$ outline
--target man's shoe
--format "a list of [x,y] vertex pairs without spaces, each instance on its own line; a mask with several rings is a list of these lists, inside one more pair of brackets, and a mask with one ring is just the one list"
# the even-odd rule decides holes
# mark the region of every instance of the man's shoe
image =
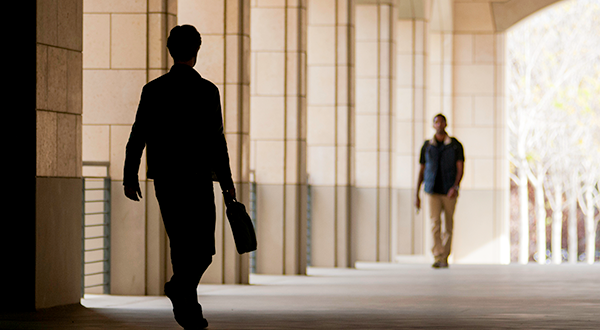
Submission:
[[186,330],[204,329],[208,327],[208,322],[203,316],[202,309],[200,304],[196,304],[195,306],[178,307],[173,309],[174,317],[177,323]]
[[183,311],[174,309],[174,317],[178,324],[186,330],[206,329],[208,327],[208,323],[206,319],[202,317],[201,308],[199,314],[189,311]]
[[186,330],[204,329],[208,327],[208,322],[203,316],[201,305],[197,303],[191,305],[188,303],[182,306],[182,297],[174,292],[172,282],[167,282],[164,287],[165,294],[171,301],[173,305],[173,311],[176,322]]
[[437,261],[431,266],[434,268],[448,268],[449,266],[448,262],[446,261]]

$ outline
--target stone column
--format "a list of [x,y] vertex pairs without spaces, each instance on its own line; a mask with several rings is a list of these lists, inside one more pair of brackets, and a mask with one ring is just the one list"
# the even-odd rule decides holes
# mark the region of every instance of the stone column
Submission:
[[[394,253],[404,257],[408,255],[423,255],[425,249],[423,235],[430,232],[424,225],[423,212],[417,214],[414,207],[415,197],[415,186],[420,166],[419,161],[420,152],[425,136],[424,122],[430,123],[425,119],[426,99],[426,68],[432,54],[427,53],[429,24],[428,19],[430,8],[429,1],[417,0],[403,0],[398,2],[398,20],[396,24],[396,40],[397,44],[396,67],[396,92],[397,101],[394,109],[395,119],[393,133],[394,144],[393,175],[393,217],[394,231],[392,236]],[[430,37],[439,42],[434,36],[438,36],[432,32]],[[439,51],[439,46],[430,48]],[[440,52],[435,52],[436,57]],[[434,58],[439,61],[438,57]]]
[[455,262],[496,263],[509,263],[509,233],[505,217],[506,213],[508,181],[508,172],[506,160],[505,126],[506,121],[503,103],[504,75],[504,33],[496,33],[491,4],[486,2],[480,3],[457,1],[454,3],[453,78],[453,121],[449,121],[454,135],[463,142],[466,157],[464,177],[456,212],[456,220],[454,230],[454,258]]
[[[26,255],[20,255],[19,245],[11,246],[10,254],[16,254],[25,261],[25,269],[33,273],[21,274],[22,269],[17,269],[6,286],[17,286],[19,297],[14,308],[35,309],[79,303],[81,291],[81,260],[82,160],[81,138],[82,134],[82,1],[36,1],[36,79],[35,112],[36,140],[35,200],[35,219],[12,219],[29,225],[20,232],[6,231],[6,235],[15,235],[28,245],[22,251],[27,251]],[[27,142],[19,154],[27,154],[30,147]],[[26,184],[29,179],[21,178],[17,185]],[[15,273],[34,283],[21,283],[21,278]],[[21,244],[11,239],[12,244]]]
[[168,260],[166,236],[155,197],[153,182],[146,180],[145,160],[143,156],[139,172],[140,184],[144,198],[138,203],[130,201],[123,194],[122,180],[125,148],[138,105],[143,85],[168,71],[171,63],[166,44],[168,32],[176,23],[176,2],[171,0],[162,0],[147,3],[134,1],[106,2],[84,1],[84,39],[83,78],[84,82],[83,161],[106,161],[110,162],[111,193],[111,294],[162,294]]
[[354,19],[355,2],[343,0],[310,0],[308,4],[308,148],[308,171],[312,194],[311,253],[311,265],[325,267],[348,267],[352,265],[350,257],[350,194],[353,183],[354,131]]
[[[415,136],[415,162],[418,163],[420,155],[420,150],[425,140],[431,139],[435,133],[433,127],[433,117],[441,112],[447,117],[448,123],[447,131],[452,137],[454,132],[453,104],[452,99],[454,83],[453,78],[453,7],[452,0],[444,0],[442,1],[433,1],[425,13],[429,12],[430,18],[426,47],[427,51],[426,82],[426,95],[425,105],[422,110],[422,115],[415,124],[416,129]],[[429,260],[433,261],[431,250],[433,243],[432,228],[426,194],[421,190],[422,211],[420,220],[422,224],[422,232],[420,248],[422,252]],[[412,180],[416,180],[416,172]],[[450,256],[452,261],[454,254]]]
[[254,172],[257,185],[257,237],[260,245],[256,253],[256,269],[257,273],[280,274],[306,274],[306,217],[307,201],[306,178],[306,4],[305,0],[287,1],[281,0],[268,3],[254,3],[251,8],[251,114],[250,118],[251,154],[251,168]]
[[394,120],[393,106],[395,42],[394,37],[394,25],[396,20],[395,1],[358,1],[356,11],[356,121],[355,127],[356,157],[355,187],[352,198],[352,235],[353,261],[391,261],[391,204],[392,124]]
[[[249,115],[250,93],[249,89],[250,39],[250,2],[238,0],[213,1],[205,0],[178,0],[178,25],[190,24],[196,27],[202,36],[202,44],[195,69],[204,77],[217,85],[221,94],[225,132],[229,150],[230,163],[237,192],[238,200],[249,206],[249,126],[250,119]],[[230,227],[225,214],[220,186],[214,183],[217,206],[217,228],[216,232],[217,254],[202,281],[204,283],[248,283],[249,264],[247,253],[241,256],[237,254]]]

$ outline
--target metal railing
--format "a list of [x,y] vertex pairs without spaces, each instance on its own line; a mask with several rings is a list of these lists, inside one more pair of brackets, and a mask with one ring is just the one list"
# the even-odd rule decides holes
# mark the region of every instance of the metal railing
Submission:
[[[108,175],[109,162],[84,162],[83,166],[101,168],[98,174],[83,176],[82,238],[82,296],[86,293],[102,293],[106,294],[110,293],[110,220],[111,216],[110,203],[111,199],[110,192],[111,181]],[[104,166],[105,170],[101,170]]]

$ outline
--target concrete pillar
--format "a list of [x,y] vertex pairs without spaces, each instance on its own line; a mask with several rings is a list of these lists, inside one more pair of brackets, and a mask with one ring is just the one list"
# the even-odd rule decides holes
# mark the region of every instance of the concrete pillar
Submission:
[[393,109],[395,39],[394,30],[396,19],[396,1],[358,1],[356,8],[356,115],[355,127],[356,155],[355,187],[352,197],[352,259],[360,261],[390,261],[392,224],[391,219],[392,155],[392,127],[395,119]]
[[[82,194],[81,166],[82,104],[82,1],[36,1],[36,88],[35,103],[36,140],[35,200],[35,219],[22,219],[27,225],[19,232],[6,231],[7,235],[22,239],[29,247],[18,249],[20,242],[8,240],[18,245],[11,246],[9,254],[15,254],[26,263],[27,274],[18,274],[23,270],[17,269],[6,282],[8,287],[16,287],[18,295],[24,295],[16,299],[17,309],[36,309],[68,304],[79,303],[81,287],[81,216]],[[27,154],[28,143],[20,152]],[[33,282],[20,283],[23,278]]]
[[251,168],[254,172],[257,185],[257,235],[259,247],[256,253],[256,269],[257,273],[280,274],[306,274],[306,212],[307,208],[306,167],[306,0],[290,1],[281,0],[268,3],[255,2],[251,8],[251,98],[250,134],[251,138]]
[[[429,231],[422,212],[418,214],[414,208],[416,179],[419,171],[419,162],[420,150],[424,141],[425,131],[430,132],[425,123],[430,123],[425,117],[427,91],[426,86],[427,64],[434,64],[430,56],[435,56],[437,64],[439,52],[434,54],[427,51],[430,35],[434,40],[436,35],[433,31],[429,34],[429,23],[430,5],[429,1],[419,0],[403,0],[398,3],[398,20],[396,24],[396,45],[397,49],[396,62],[396,105],[394,109],[395,119],[393,132],[394,146],[393,171],[393,187],[392,200],[394,232],[392,238],[394,253],[401,256],[414,255],[423,255],[425,251],[425,236]],[[438,46],[430,49],[439,50]],[[426,209],[423,204],[422,211]]]
[[166,236],[155,197],[153,182],[146,180],[145,161],[143,157],[139,173],[141,187],[144,198],[138,203],[127,200],[123,193],[122,181],[125,147],[137,108],[142,88],[145,83],[167,72],[172,62],[166,47],[168,32],[176,23],[176,1],[162,0],[148,3],[135,1],[107,2],[85,1],[83,6],[84,18],[83,72],[84,90],[83,104],[84,108],[83,123],[83,161],[108,161],[110,165],[111,189],[111,294],[161,294],[167,274],[167,247]]
[[350,217],[351,205],[350,194],[354,179],[353,175],[354,141],[354,42],[355,2],[343,0],[309,0],[308,7],[308,130],[307,134],[309,183],[312,191],[311,265],[325,267],[352,267],[350,256]]
[[[423,2],[424,14],[426,18],[425,63],[425,105],[421,107],[421,112],[418,118],[415,118],[415,135],[414,155],[416,169],[412,177],[414,186],[417,178],[420,150],[425,140],[431,139],[435,133],[433,127],[433,117],[437,114],[442,113],[447,117],[449,125],[446,131],[453,137],[453,110],[452,96],[454,83],[453,78],[453,9],[452,0],[440,0],[442,1]],[[425,193],[421,191],[422,208],[421,213],[416,219],[420,226],[416,227],[422,229],[420,238],[415,234],[415,242],[420,241],[414,251],[421,250],[420,254],[433,261],[431,250],[433,243],[429,209],[427,205],[427,198]],[[452,261],[453,253],[449,259]]]
[[509,263],[509,237],[506,204],[507,206],[508,175],[505,134],[506,121],[504,105],[504,34],[496,31],[493,17],[492,6],[488,3],[479,3],[455,1],[453,11],[454,30],[453,51],[453,108],[449,123],[452,127],[452,133],[463,142],[465,150],[465,173],[456,212],[456,218],[454,230],[454,261],[464,263]]
[[[249,150],[250,144],[249,133],[250,75],[250,2],[235,0],[214,1],[210,0],[178,0],[178,25],[190,24],[196,27],[202,36],[202,44],[195,69],[204,77],[217,85],[221,94],[225,133],[229,149],[230,163],[237,192],[238,200],[249,206]],[[247,283],[249,270],[248,254],[238,255],[228,221],[225,215],[220,187],[215,183],[215,192],[217,204],[217,227],[216,232],[217,254],[202,281],[204,283]]]

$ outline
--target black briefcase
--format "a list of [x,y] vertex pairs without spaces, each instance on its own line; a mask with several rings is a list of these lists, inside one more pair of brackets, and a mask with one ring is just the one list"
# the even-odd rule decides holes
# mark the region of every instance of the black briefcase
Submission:
[[245,206],[241,203],[234,199],[226,204],[226,214],[230,224],[238,253],[241,254],[257,250],[257,241],[255,231],[250,217],[246,211]]

